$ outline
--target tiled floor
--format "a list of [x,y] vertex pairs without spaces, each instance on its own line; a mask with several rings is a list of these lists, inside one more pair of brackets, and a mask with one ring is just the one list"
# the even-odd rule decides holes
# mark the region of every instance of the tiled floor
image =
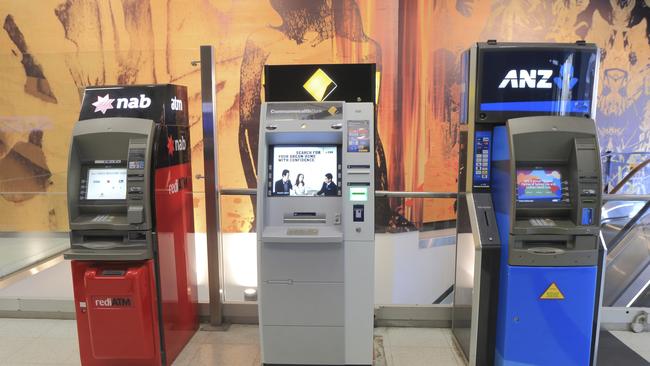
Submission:
[[[76,335],[75,321],[60,320],[0,319],[0,365],[23,366],[27,365],[58,366],[80,365]],[[455,366],[464,364],[454,347],[450,330],[444,329],[399,328],[376,328],[376,344],[383,344],[383,348],[376,353],[380,356],[375,366]],[[243,325],[232,325],[227,332],[200,331],[195,335],[176,361],[173,366],[199,366],[203,365],[218,366],[256,366],[260,365],[259,338],[257,326]],[[613,332],[616,336],[650,361],[650,333],[638,334],[627,332]]]

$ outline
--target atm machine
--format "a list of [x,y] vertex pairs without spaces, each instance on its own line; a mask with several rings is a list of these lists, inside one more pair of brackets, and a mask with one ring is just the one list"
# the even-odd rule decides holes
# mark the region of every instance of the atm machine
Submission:
[[507,44],[491,41],[475,45],[462,57],[466,73],[460,155],[457,228],[456,285],[452,318],[452,330],[456,341],[470,365],[595,365],[599,330],[598,320],[602,291],[601,280],[606,248],[599,239],[601,196],[600,156],[594,119],[595,115],[599,51],[595,45],[582,42],[571,44]]
[[193,234],[194,230],[188,117],[186,87],[174,85],[147,85],[143,86],[85,88],[79,119],[73,128],[68,167],[68,203],[71,247],[63,256],[71,261],[80,356],[83,365],[170,365],[197,329],[197,294]]
[[372,365],[373,358],[374,270],[374,103],[316,102],[267,102],[262,105],[259,141],[257,211],[259,310],[262,357],[263,365]]

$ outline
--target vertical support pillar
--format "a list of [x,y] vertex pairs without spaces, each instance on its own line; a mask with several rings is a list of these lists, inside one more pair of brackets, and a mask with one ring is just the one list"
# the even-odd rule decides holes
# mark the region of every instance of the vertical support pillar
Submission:
[[221,326],[223,318],[222,313],[221,273],[220,266],[219,246],[221,233],[220,226],[220,200],[218,182],[217,157],[218,152],[216,124],[217,125],[215,77],[215,63],[213,46],[200,46],[200,53],[202,114],[204,171],[207,247],[210,322],[212,326]]

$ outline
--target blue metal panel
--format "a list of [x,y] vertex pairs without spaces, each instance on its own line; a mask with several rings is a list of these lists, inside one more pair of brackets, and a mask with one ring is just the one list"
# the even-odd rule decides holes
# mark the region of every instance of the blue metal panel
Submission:
[[[497,335],[505,333],[503,327],[504,323],[499,320],[505,318],[505,308],[506,294],[508,289],[504,280],[506,273],[505,269],[508,259],[508,246],[510,230],[510,216],[512,192],[511,187],[509,145],[508,135],[506,126],[496,126],[493,131],[493,142],[492,153],[491,176],[492,198],[493,202],[501,246],[500,260],[499,287],[496,332]],[[505,338],[496,336],[496,349],[503,349]]]
[[[595,300],[597,270],[596,266],[586,267],[529,267],[505,265],[506,276],[501,278],[502,283],[505,288],[503,301],[499,303],[503,310],[499,320],[500,326],[497,332],[497,344],[495,364],[507,366],[540,365],[573,365],[580,366],[589,364]],[[556,284],[566,299],[561,300],[539,299],[552,283]]]

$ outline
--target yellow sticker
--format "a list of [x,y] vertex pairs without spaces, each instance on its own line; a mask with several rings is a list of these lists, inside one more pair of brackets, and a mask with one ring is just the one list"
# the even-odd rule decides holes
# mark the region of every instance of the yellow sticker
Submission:
[[560,290],[555,282],[553,282],[545,291],[540,297],[540,299],[551,300],[561,300],[566,299],[564,295]]

